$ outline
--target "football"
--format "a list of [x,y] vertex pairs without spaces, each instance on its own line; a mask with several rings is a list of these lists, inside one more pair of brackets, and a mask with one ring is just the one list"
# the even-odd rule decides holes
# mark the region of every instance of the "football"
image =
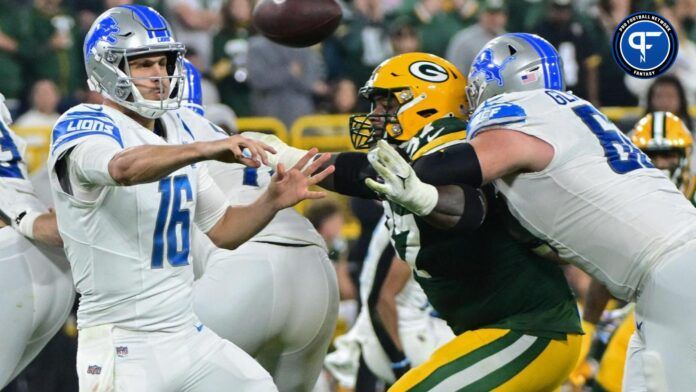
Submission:
[[333,33],[340,23],[342,16],[341,6],[334,0],[261,0],[255,7],[253,13],[253,25],[265,36],[276,43],[293,47],[306,47],[318,43]]

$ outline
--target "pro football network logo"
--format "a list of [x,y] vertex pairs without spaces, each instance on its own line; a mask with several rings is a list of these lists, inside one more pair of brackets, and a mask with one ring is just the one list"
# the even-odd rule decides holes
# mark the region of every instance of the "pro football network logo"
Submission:
[[647,12],[638,12],[629,16],[618,25],[614,33],[612,51],[615,61],[628,74],[637,78],[653,78],[667,71],[674,62],[678,51],[678,42],[676,32],[668,20],[655,13]]

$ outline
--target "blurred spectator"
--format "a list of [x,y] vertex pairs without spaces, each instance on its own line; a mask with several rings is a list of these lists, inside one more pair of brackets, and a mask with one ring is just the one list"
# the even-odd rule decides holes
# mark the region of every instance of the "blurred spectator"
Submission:
[[690,130],[693,130],[693,122],[688,112],[688,108],[686,96],[684,89],[678,78],[672,75],[664,75],[655,79],[648,90],[647,97],[647,106],[644,114],[651,113],[657,111],[664,111],[673,113],[681,119]]
[[331,100],[331,106],[329,110],[329,114],[351,114],[355,112],[357,101],[357,87],[350,79],[344,78],[333,83],[333,86]]
[[[615,62],[612,55],[612,39],[614,31],[620,22],[631,13],[631,0],[600,0],[596,6],[590,9],[589,14],[592,18],[593,27],[590,32],[594,37],[590,44],[595,45],[600,61],[598,68],[598,86],[599,102],[601,106],[635,106],[638,101],[627,88],[624,82],[625,73]],[[625,125],[630,128],[633,123]]]
[[260,35],[250,38],[249,45],[248,64],[252,111],[255,115],[264,116],[272,116],[279,119],[289,128],[298,117],[315,113],[314,95],[326,96],[329,88],[323,80],[321,59],[312,48],[291,48],[277,44]]
[[0,75],[2,75],[2,81],[0,91],[6,97],[8,106],[11,111],[15,111],[19,107],[19,102],[25,86],[25,75],[21,64],[22,54],[32,50],[33,49],[25,44],[25,37],[27,36],[28,14],[14,4],[7,0],[0,0],[0,40]]
[[248,40],[254,31],[251,22],[252,5],[250,0],[229,0],[223,9],[222,16],[222,29],[213,37],[213,64],[210,74],[213,80],[217,83],[223,103],[233,108],[239,116],[251,116],[251,109],[249,100],[250,90],[248,82],[247,58],[248,54]]
[[357,291],[350,278],[347,263],[347,244],[341,233],[345,222],[342,209],[336,200],[327,199],[318,201],[312,202],[305,212],[306,217],[322,237],[326,243],[329,251],[329,257],[334,263],[338,279],[339,291],[341,300],[352,299],[357,299]]
[[[662,6],[658,8],[657,12],[670,21],[674,28],[678,36],[679,46],[677,56],[674,63],[666,73],[667,74],[676,76],[684,87],[688,104],[696,103],[696,76],[696,44],[688,39],[679,19],[675,13],[675,7]],[[625,82],[628,88],[640,101],[643,107],[645,103],[647,90],[652,83],[652,79],[640,79],[625,75]]]
[[549,0],[545,19],[534,28],[533,32],[546,39],[556,47],[563,61],[564,74],[567,89],[572,91],[577,95],[590,101],[594,104],[598,104],[599,100],[598,79],[598,69],[601,59],[592,42],[592,38],[585,26],[586,21],[582,19],[580,15],[575,13],[572,0]]
[[512,0],[507,3],[508,14],[515,16],[508,19],[506,30],[512,32],[528,32],[533,30],[543,19],[548,6],[546,0]]
[[28,67],[31,73],[31,80],[49,79],[54,80],[62,96],[69,96],[77,89],[83,87],[85,78],[80,44],[83,38],[79,34],[72,16],[61,8],[62,0],[34,0],[34,6],[30,14],[29,29],[30,38],[22,45],[28,45],[32,50],[29,58]]
[[201,58],[202,66],[199,70],[203,73],[206,73],[211,64],[212,56],[212,45],[214,32],[221,22],[221,9],[223,5],[223,0],[165,0],[164,6],[165,10],[165,16],[173,28],[177,41],[184,43],[189,48],[194,48]]
[[[411,22],[418,32],[420,36],[422,51],[440,56],[444,56],[451,37],[458,31],[467,25],[455,3],[445,0],[405,0],[401,9],[401,13],[411,18]],[[459,2],[459,5],[466,6],[469,2]]]
[[54,82],[48,79],[44,79],[36,82],[32,88],[31,97],[31,109],[16,119],[15,125],[19,126],[36,127],[53,127],[60,115],[57,110],[58,104],[60,101],[60,95]]
[[459,32],[452,38],[448,46],[446,58],[452,62],[464,75],[468,75],[470,67],[474,59],[482,47],[490,40],[500,35],[505,33],[505,26],[507,22],[507,11],[503,0],[485,0],[482,5],[478,19],[478,23]]
[[384,12],[380,0],[353,0],[350,8],[344,9],[344,18],[342,24],[333,36],[323,42],[322,49],[327,67],[329,80],[344,77],[348,77],[357,85],[361,86],[370,76],[374,68],[392,55],[392,51],[388,35]]
[[420,51],[420,40],[417,30],[405,19],[401,18],[392,23],[389,28],[389,36],[394,55],[397,55],[405,53]]

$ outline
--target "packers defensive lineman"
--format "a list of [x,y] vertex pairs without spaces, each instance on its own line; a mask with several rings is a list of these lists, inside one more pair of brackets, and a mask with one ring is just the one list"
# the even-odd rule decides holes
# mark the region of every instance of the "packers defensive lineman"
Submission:
[[[192,301],[193,272],[190,260],[191,225],[195,225],[219,247],[235,248],[258,232],[278,211],[304,199],[324,196],[306,188],[324,177],[333,169],[308,177],[327,158],[319,158],[303,169],[311,155],[300,160],[295,168],[287,171],[280,165],[266,192],[248,207],[231,207],[200,161],[208,160],[243,163],[255,167],[266,160],[266,152],[274,149],[238,135],[213,141],[196,141],[177,111],[181,102],[183,45],[174,40],[168,23],[152,8],[128,5],[110,8],[95,20],[83,44],[89,87],[105,96],[104,105],[79,105],[68,110],[57,122],[52,133],[48,165],[58,224],[80,299],[78,314],[78,346],[77,369],[81,391],[216,391],[222,389],[246,391],[276,391],[270,375],[245,352],[201,324],[194,313]],[[225,302],[235,298],[219,298]]]
[[9,128],[11,118],[4,102],[4,96],[0,93],[0,265],[3,271],[0,275],[0,323],[5,326],[0,345],[0,390],[31,362],[64,323],[73,305],[74,291],[68,262],[61,248],[62,242],[57,232],[54,212],[46,212],[46,207],[39,201],[29,180],[26,165],[22,157],[27,144]]
[[[669,179],[652,165],[647,157],[603,115],[589,103],[565,91],[561,60],[554,47],[541,38],[530,34],[517,33],[500,36],[486,44],[473,63],[469,74],[467,92],[473,113],[468,126],[469,143],[457,171],[447,171],[449,183],[463,183],[475,186],[492,182],[502,194],[511,212],[526,229],[558,250],[559,254],[602,282],[615,297],[636,303],[636,331],[631,340],[624,382],[625,390],[637,390],[666,379],[669,390],[678,391],[696,390],[694,355],[693,348],[696,343],[696,293],[693,289],[696,272],[696,210]],[[386,172],[385,184],[369,184],[411,211],[427,211],[436,206],[468,209],[466,199],[451,190],[433,189],[423,185],[411,170],[389,176],[390,168],[403,167],[386,146],[384,152],[375,154],[379,174]]]
[[[392,172],[379,172],[385,183],[377,183],[368,159],[375,165],[374,152],[388,145],[385,139],[398,147],[435,193],[419,193],[406,203],[408,209],[387,199],[384,203],[393,246],[400,257],[409,263],[416,279],[423,288],[433,306],[458,336],[434,352],[426,362],[408,372],[393,385],[392,391],[490,391],[549,391],[560,385],[575,365],[579,349],[581,331],[575,302],[559,267],[532,252],[532,245],[512,238],[511,231],[519,232],[504,206],[491,189],[482,190],[464,184],[443,182],[443,173],[460,171],[458,163],[447,166],[440,165],[465,144],[466,122],[461,119],[466,106],[464,77],[452,64],[436,56],[422,53],[408,53],[388,59],[377,67],[360,93],[374,104],[372,113],[352,117],[351,132],[354,145],[361,148],[377,145],[368,155],[358,152],[334,154],[336,172],[320,185],[347,195],[377,199],[379,195],[365,185],[365,181],[391,198],[381,187],[407,169],[395,166]],[[437,201],[437,192],[448,190],[465,199],[465,215],[460,218],[463,204],[442,209]],[[303,152],[278,146],[280,158],[293,153],[299,156]],[[413,176],[399,180],[402,186],[414,186],[410,181],[420,181]],[[395,162],[397,157],[412,170],[396,151],[391,149],[396,154],[389,162]]]

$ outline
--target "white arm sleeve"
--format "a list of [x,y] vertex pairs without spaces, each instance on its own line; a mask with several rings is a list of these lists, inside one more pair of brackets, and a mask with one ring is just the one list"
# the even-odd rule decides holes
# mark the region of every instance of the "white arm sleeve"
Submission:
[[223,217],[229,205],[226,197],[216,184],[208,172],[207,167],[202,163],[197,171],[198,175],[198,189],[196,207],[196,211],[194,221],[201,231],[208,233]]
[[123,150],[118,144],[107,138],[95,137],[83,141],[69,152],[69,156],[62,158],[68,160],[68,174],[73,196],[84,201],[92,201],[96,200],[104,186],[114,186],[119,185],[110,175],[108,169],[108,165],[112,158],[119,152]]

